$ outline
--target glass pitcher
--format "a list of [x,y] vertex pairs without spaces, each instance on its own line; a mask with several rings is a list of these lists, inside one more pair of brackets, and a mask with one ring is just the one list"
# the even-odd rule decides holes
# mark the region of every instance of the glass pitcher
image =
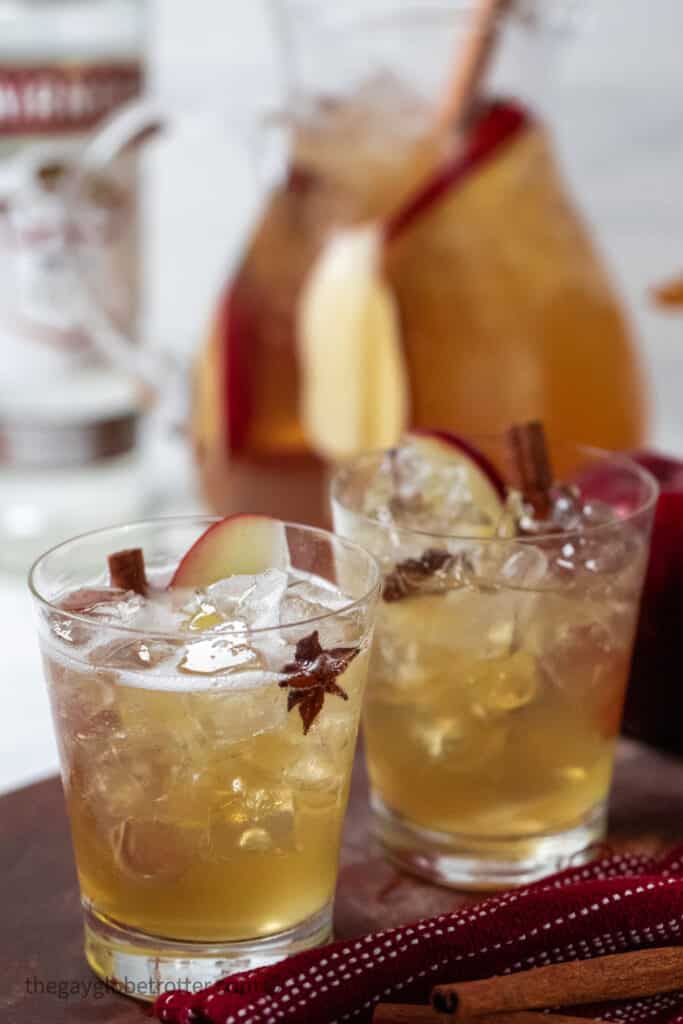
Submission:
[[[515,422],[542,418],[550,435],[615,449],[633,448],[642,442],[647,418],[645,386],[629,326],[609,276],[564,183],[543,116],[553,104],[550,83],[557,50],[582,8],[565,0],[517,2],[495,26],[495,46],[481,85],[463,123],[443,122],[443,100],[474,29],[474,0],[353,0],[342,6],[302,0],[271,0],[287,95],[284,110],[253,131],[261,210],[225,286],[195,364],[193,433],[205,491],[222,514],[243,509],[317,521],[325,519],[324,479],[329,458],[353,454],[353,444],[337,442],[336,431],[369,448],[375,435],[361,428],[369,409],[380,424],[392,399],[380,359],[373,364],[360,344],[358,363],[346,358],[344,373],[319,385],[329,391],[307,395],[317,385],[301,338],[302,296],[332,240],[345,228],[362,224],[391,225],[383,234],[380,274],[395,313],[397,348],[395,367],[405,402],[397,427],[439,428],[462,434],[496,434]],[[330,410],[322,441],[304,413],[311,403]],[[346,298],[342,281],[321,319],[332,326]],[[340,422],[350,416],[360,420],[350,431]]]
[[[410,425],[479,435],[500,431],[513,422],[541,418],[552,437],[570,437],[611,448],[628,448],[642,441],[645,417],[644,385],[628,326],[607,274],[564,185],[542,119],[548,92],[548,74],[560,33],[573,11],[566,2],[513,9],[499,26],[497,48],[468,132],[489,132],[486,156],[470,174],[453,170],[453,184],[428,201],[385,249],[384,274],[397,303]],[[307,502],[316,477],[315,441],[302,418],[306,372],[301,353],[301,292],[332,232],[349,223],[395,218],[432,181],[460,164],[452,155],[454,130],[430,130],[471,27],[474,4],[454,2],[320,4],[296,0],[277,0],[275,6],[288,81],[289,161],[283,180],[273,191],[225,295],[199,365],[200,378],[211,383],[200,396],[205,476],[214,501],[224,510],[265,500]],[[495,137],[505,113],[521,119],[514,138]],[[337,383],[352,402],[362,382],[347,379]],[[353,454],[335,447],[334,423],[326,431],[333,454]],[[377,380],[369,384],[380,402],[384,394]],[[273,484],[282,479],[284,495]]]

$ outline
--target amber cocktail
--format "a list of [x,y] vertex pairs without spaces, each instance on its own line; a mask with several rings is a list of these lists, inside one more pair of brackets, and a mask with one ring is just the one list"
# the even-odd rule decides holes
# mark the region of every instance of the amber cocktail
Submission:
[[577,859],[604,834],[606,805],[628,674],[656,491],[655,482],[628,460],[570,447],[556,450],[557,462],[564,462],[567,484],[553,488],[550,507],[541,520],[516,496],[505,498],[505,461],[495,443],[475,461],[442,438],[409,440],[396,453],[365,456],[340,472],[332,488],[336,530],[370,548],[382,563],[385,581],[372,659],[364,722],[376,829],[392,857],[412,870],[449,884],[486,887],[523,882]]
[[[234,970],[271,961],[329,937],[339,849],[364,686],[377,581],[375,564],[362,550],[326,534],[265,519],[243,517],[214,527],[205,536],[213,547],[204,559],[201,539],[177,568],[181,556],[210,524],[200,520],[168,520],[107,531],[70,542],[47,555],[33,570],[33,588],[39,600],[41,642],[61,753],[64,780],[86,920],[86,953],[96,973],[123,987],[135,983],[137,995],[157,996],[161,985],[189,980],[205,982]],[[106,554],[131,547],[145,551],[147,582],[107,578]],[[237,545],[224,537],[238,529]]]

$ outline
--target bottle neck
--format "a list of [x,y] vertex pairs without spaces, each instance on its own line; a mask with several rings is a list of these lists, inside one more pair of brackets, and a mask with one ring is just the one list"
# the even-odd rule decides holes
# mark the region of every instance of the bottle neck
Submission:
[[145,48],[147,3],[143,0],[0,0],[0,68],[22,64],[41,64],[72,60],[93,62],[106,60],[121,62],[141,59]]

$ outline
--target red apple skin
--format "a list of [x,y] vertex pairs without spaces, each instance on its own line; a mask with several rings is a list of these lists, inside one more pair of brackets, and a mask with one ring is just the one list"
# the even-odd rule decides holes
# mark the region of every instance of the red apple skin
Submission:
[[387,243],[393,242],[419,218],[454,188],[464,181],[500,147],[510,142],[534,122],[525,108],[511,101],[492,102],[474,127],[464,152],[458,152],[451,162],[439,168],[429,180],[390,219],[385,230],[385,239]]
[[438,429],[413,429],[406,437],[422,437],[431,438],[442,442],[446,445],[455,449],[470,459],[487,478],[498,494],[502,501],[505,501],[507,490],[506,484],[498,470],[486,456],[469,441],[449,432]]
[[[286,541],[283,525],[271,517],[241,514],[229,517],[211,525],[195,542],[182,559],[169,585],[170,589],[208,586],[232,575],[255,575],[275,566],[273,555],[276,543],[281,535],[284,555]],[[249,551],[248,543],[253,542],[254,559],[244,558],[244,553]]]
[[683,753],[683,705],[681,639],[683,600],[683,462],[651,452],[638,452],[632,456],[639,464],[654,474],[660,483],[662,490],[656,512],[650,560],[641,610],[626,706],[624,732],[654,745],[678,753]]
[[248,284],[242,275],[238,274],[224,297],[224,308],[222,312],[224,337],[223,391],[226,408],[225,426],[227,434],[225,441],[228,452],[238,453],[244,450],[247,445],[249,427],[253,417],[253,370],[250,351],[254,338],[259,332],[259,313],[255,308]]

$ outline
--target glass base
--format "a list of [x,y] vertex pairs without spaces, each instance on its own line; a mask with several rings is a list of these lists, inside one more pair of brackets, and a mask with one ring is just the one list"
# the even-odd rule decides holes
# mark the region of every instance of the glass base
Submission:
[[585,863],[595,856],[606,833],[606,802],[597,806],[571,828],[561,832],[539,834],[521,837],[498,837],[492,838],[445,833],[429,830],[412,823],[387,807],[378,795],[372,792],[373,832],[383,846],[390,860],[405,871],[444,886],[471,891],[491,891],[529,884],[553,873]]
[[98,914],[84,901],[85,953],[90,967],[107,985],[138,1000],[152,1001],[165,992],[183,988],[195,992],[229,975],[273,964],[291,955],[328,942],[332,935],[332,903],[316,915],[294,928],[270,937],[239,942],[211,943],[172,941],[128,929]]

